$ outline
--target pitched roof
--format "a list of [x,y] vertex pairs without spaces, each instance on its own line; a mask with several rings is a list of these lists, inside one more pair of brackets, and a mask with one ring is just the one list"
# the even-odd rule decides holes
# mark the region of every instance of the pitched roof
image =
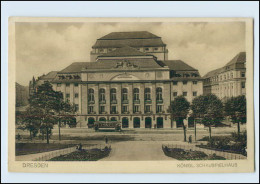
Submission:
[[241,52],[235,56],[232,60],[225,65],[226,66],[227,66],[237,63],[245,63],[246,61],[246,52]]
[[223,68],[219,68],[214,70],[213,70],[207,73],[202,77],[205,78],[217,75],[222,69]]
[[59,71],[52,71],[47,74],[40,77],[40,79],[45,80],[54,79],[58,72]]
[[93,64],[97,63],[95,62],[75,62],[73,63],[64,69],[58,72],[59,73],[66,73],[75,72],[79,72],[84,68],[85,68],[90,65]]
[[156,38],[161,38],[147,31],[134,31],[132,32],[112,32],[100,38],[99,40],[106,40],[123,39],[139,39]]
[[97,40],[96,43],[91,47],[94,48],[119,48],[125,45],[127,45],[131,47],[154,47],[165,46],[165,45],[161,39],[162,38],[151,38],[147,39],[125,39],[107,40]]
[[184,62],[180,60],[166,60],[164,61],[159,61],[161,62],[168,66],[171,70],[188,71],[196,71],[198,70],[194,68]]
[[119,48],[111,52],[106,53],[100,56],[98,56],[98,58],[103,57],[119,57],[134,56],[152,56],[152,55],[144,53],[139,51],[134,48],[127,46],[123,46],[125,47]]

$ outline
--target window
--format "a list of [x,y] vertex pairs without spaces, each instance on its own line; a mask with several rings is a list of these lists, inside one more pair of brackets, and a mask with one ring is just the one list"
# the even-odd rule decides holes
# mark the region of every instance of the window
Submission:
[[232,71],[230,75],[231,79],[233,78],[233,73]]
[[146,113],[150,113],[151,111],[151,105],[145,105],[145,111]]
[[241,75],[241,77],[245,77],[245,72],[242,72]]
[[158,50],[157,46],[155,49],[154,47],[154,51],[158,51]]
[[111,112],[112,114],[116,114],[117,112],[117,107],[115,106],[111,106]]
[[110,95],[111,99],[110,100],[112,101],[116,101],[116,89],[114,88],[113,87],[110,91]]
[[123,88],[122,91],[122,100],[124,101],[128,100],[128,89],[127,88]]
[[57,87],[61,87],[61,83],[57,83]]
[[77,112],[79,109],[79,105],[77,104],[75,104],[75,111]]
[[193,84],[196,85],[197,85],[197,81],[193,81]]
[[242,82],[241,84],[242,88],[245,88],[245,82]]
[[105,113],[105,106],[103,105],[101,106],[100,107],[100,113]]
[[139,100],[139,89],[138,88],[134,88],[133,92],[134,94],[134,100]]
[[187,96],[187,92],[183,92],[183,96]]
[[77,87],[78,87],[78,83],[74,83],[74,86]]
[[145,48],[145,51],[149,51],[149,48]]
[[136,49],[139,51],[142,49],[138,48]]
[[162,96],[162,88],[158,87],[157,89],[156,87],[156,100],[158,100],[158,101],[163,99]]
[[173,81],[173,85],[177,85],[179,83],[177,81]]
[[69,87],[70,85],[70,83],[66,83],[66,87]]
[[197,96],[197,92],[193,92],[193,96]]
[[68,93],[66,93],[66,98],[70,98],[70,94]]
[[105,89],[101,88],[103,89],[99,89],[99,100],[102,102],[106,101],[105,100]]
[[183,85],[187,85],[187,81],[183,81]]
[[104,49],[99,49],[99,52],[104,52]]
[[157,113],[161,113],[163,110],[163,106],[161,105],[157,105],[156,108]]
[[88,112],[91,113],[95,112],[94,111],[93,112],[94,108],[93,106],[89,106],[88,108]]
[[77,93],[75,93],[74,96],[76,98],[78,98],[79,94]]
[[94,100],[94,89],[89,89],[88,92],[88,101],[91,102],[89,101],[93,102]]
[[127,113],[128,111],[128,105],[123,105],[122,108],[122,113]]
[[173,92],[173,96],[176,97],[178,94],[178,92]]
[[134,105],[134,110],[133,108],[134,112],[134,113],[138,113],[139,111],[139,105]]
[[108,51],[110,52],[114,49],[111,48],[109,48]]
[[145,88],[144,93],[145,91],[145,100],[148,101],[146,100],[151,100],[151,89],[149,88]]

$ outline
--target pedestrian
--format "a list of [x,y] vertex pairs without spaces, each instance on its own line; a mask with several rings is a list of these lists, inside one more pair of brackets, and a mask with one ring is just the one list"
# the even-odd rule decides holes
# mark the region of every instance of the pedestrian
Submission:
[[192,141],[192,135],[190,135],[189,138],[189,142],[191,145]]
[[79,150],[81,151],[82,149],[82,144],[80,142],[78,149]]

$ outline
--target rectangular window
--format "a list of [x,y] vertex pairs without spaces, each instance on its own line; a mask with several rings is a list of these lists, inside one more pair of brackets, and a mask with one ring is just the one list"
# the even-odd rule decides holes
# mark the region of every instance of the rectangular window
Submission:
[[193,96],[197,96],[197,92],[193,92]]
[[89,114],[90,113],[93,113],[94,107],[93,106],[89,106],[88,109]]
[[241,75],[241,77],[245,77],[245,72],[242,72]]
[[61,87],[61,83],[57,83],[57,87]]
[[134,105],[134,113],[140,112],[139,111],[139,105]]
[[193,81],[193,84],[196,85],[197,83],[197,81]]
[[134,93],[134,100],[139,100],[139,93]]
[[161,105],[157,105],[156,108],[157,113],[161,113],[163,110],[163,106]]
[[183,96],[187,96],[187,92],[183,92]]
[[78,98],[79,94],[78,96],[78,93],[75,93],[75,98]]
[[128,97],[127,93],[123,93],[122,96],[122,100],[124,101],[128,99],[127,97]]
[[173,81],[173,85],[177,85],[179,83],[177,81]]
[[122,113],[127,113],[128,111],[128,106],[127,105],[123,105],[122,108]]
[[241,84],[242,88],[245,88],[245,82],[242,82]]
[[116,106],[111,106],[111,113],[115,114],[117,111],[117,110]]
[[154,47],[154,51],[158,51],[158,50],[157,46],[155,49]]
[[105,106],[100,106],[100,113],[104,113],[105,111]]
[[173,92],[173,96],[176,97],[178,94],[178,92]]
[[104,52],[104,49],[99,49],[99,52]]
[[108,51],[110,52],[114,49],[111,48],[109,48]]
[[75,111],[77,112],[79,109],[79,105],[77,104],[75,104]]
[[149,48],[145,48],[145,51],[149,51]]
[[70,98],[70,94],[68,92],[66,95],[66,98]]
[[145,105],[145,111],[146,113],[150,113],[151,111],[151,105]]
[[70,85],[70,83],[66,83],[66,87],[69,87]]
[[74,86],[77,87],[78,87],[78,83],[74,83]]
[[183,85],[187,85],[187,81],[183,81]]

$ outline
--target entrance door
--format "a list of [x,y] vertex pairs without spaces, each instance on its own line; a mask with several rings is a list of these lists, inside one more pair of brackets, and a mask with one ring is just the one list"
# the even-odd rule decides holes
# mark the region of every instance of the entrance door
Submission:
[[134,120],[134,128],[140,128],[140,118],[138,117],[136,117],[132,120]]
[[163,118],[162,117],[158,117],[157,120],[157,128],[163,128]]
[[129,128],[129,121],[127,117],[123,117],[125,118],[122,118],[122,128]]
[[88,128],[93,128],[95,120],[93,119],[95,118],[90,118],[92,117],[88,118]]
[[145,120],[145,128],[152,128],[152,121],[151,117],[146,117]]

